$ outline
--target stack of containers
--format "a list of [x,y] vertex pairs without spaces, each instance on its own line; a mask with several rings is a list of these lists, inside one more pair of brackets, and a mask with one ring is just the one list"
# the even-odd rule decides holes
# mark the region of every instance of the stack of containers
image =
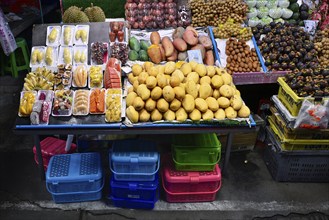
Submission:
[[272,115],[268,117],[268,124],[267,131],[268,137],[267,139],[269,146],[265,148],[264,157],[265,162],[274,180],[278,181],[297,182],[329,182],[329,162],[328,158],[329,154],[329,129],[294,129],[294,127],[302,101],[301,97],[299,97],[300,101],[296,102],[294,98],[298,96],[286,85],[281,85],[283,79],[279,79],[280,87],[278,96],[272,96],[273,106],[270,108]]
[[162,181],[163,187],[166,193],[166,200],[169,202],[201,202],[214,201],[217,193],[221,186],[221,172],[218,163],[220,159],[221,146],[215,133],[210,134],[177,135],[173,136],[172,149],[172,156],[165,156],[163,164],[162,175]]
[[152,142],[140,140],[120,140],[113,143],[109,158],[110,158],[110,168],[112,172],[110,183],[110,194],[109,198],[115,206],[124,208],[143,209],[153,209],[156,202],[159,196],[159,182],[158,171],[160,164],[160,159],[159,154],[156,150],[156,145]]
[[74,153],[76,154],[57,155],[53,156],[50,160],[46,175],[46,185],[47,189],[52,195],[53,200],[57,203],[82,202],[102,199],[101,198],[104,181],[102,172],[100,154],[98,153]]

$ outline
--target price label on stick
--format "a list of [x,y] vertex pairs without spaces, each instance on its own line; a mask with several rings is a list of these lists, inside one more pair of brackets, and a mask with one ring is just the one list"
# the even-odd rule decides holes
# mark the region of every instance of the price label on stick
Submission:
[[201,55],[201,50],[188,50],[187,52],[188,54],[189,62],[194,61],[196,61],[198,63],[203,64],[202,53]]

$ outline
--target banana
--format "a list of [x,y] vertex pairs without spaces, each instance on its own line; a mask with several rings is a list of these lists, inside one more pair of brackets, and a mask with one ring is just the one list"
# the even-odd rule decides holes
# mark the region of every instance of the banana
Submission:
[[64,43],[65,45],[69,45],[71,37],[71,28],[70,26],[66,26],[64,29]]
[[64,48],[63,59],[64,57],[64,63],[67,64],[71,63],[72,59],[71,61],[71,53],[69,49],[70,48]]
[[59,31],[55,28],[54,27],[48,36],[48,40],[50,43],[54,43],[57,37],[58,32]]
[[45,60],[47,65],[50,66],[52,66],[53,62],[53,48],[51,47],[47,47],[46,52]]

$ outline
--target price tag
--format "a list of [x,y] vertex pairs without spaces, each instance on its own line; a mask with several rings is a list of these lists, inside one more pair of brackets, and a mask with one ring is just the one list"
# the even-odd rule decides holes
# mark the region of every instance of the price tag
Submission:
[[198,63],[203,64],[202,53],[201,55],[201,50],[188,50],[187,52],[188,54],[189,62],[194,61],[196,61]]

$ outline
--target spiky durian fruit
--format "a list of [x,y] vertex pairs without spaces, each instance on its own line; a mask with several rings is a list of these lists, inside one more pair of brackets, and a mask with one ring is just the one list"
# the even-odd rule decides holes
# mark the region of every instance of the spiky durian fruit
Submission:
[[91,7],[87,7],[84,11],[85,13],[88,17],[90,22],[104,22],[106,17],[105,18],[105,14],[101,7],[95,6],[93,6],[93,3],[91,3]]
[[89,19],[87,15],[79,8],[75,6],[71,6],[65,11],[63,17],[62,16],[63,23],[82,23],[89,22]]

